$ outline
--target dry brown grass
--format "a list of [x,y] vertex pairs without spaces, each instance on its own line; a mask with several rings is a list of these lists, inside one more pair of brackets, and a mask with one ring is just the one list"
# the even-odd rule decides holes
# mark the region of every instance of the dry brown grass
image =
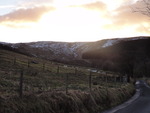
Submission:
[[111,88],[107,89],[98,89],[98,88],[93,90],[92,93],[80,91],[70,91],[67,95],[65,92],[61,91],[53,92],[55,91],[49,92],[45,92],[37,94],[27,94],[21,99],[16,96],[10,97],[11,98],[6,98],[0,97],[0,113],[95,113],[99,112],[103,110],[119,104],[126,100],[128,98],[132,96],[134,92],[134,87],[130,84],[127,85],[121,88],[115,88],[117,89]]
[[[92,73],[93,81],[101,84],[92,85],[92,92],[89,92],[89,83],[88,85],[89,77],[89,72],[86,67],[79,67],[76,76],[74,67],[68,67],[70,66],[64,67],[64,64],[59,64],[55,62],[46,61],[41,59],[30,57],[16,53],[3,50],[0,50],[0,113],[96,113],[121,103],[127,99],[127,98],[131,97],[134,92],[134,88],[131,84],[111,83],[105,83],[104,80],[98,79],[98,73]],[[20,72],[19,74],[21,68],[24,68],[23,96],[22,99],[18,97],[19,82]],[[68,94],[65,93],[65,81],[66,73],[70,73],[69,76],[68,86],[69,90]],[[28,60],[35,61],[39,64],[32,63],[28,68]],[[58,74],[57,71],[58,65],[60,65],[60,70]],[[43,71],[43,63],[46,63],[45,68]],[[14,66],[14,56],[17,59]]]

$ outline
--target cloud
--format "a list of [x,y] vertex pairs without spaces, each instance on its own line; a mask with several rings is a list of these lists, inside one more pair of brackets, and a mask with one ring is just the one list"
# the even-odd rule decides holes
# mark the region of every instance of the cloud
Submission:
[[142,22],[146,21],[145,15],[144,17],[143,15],[131,12],[131,10],[126,10],[118,12],[118,14],[112,17],[112,20],[115,25],[122,26],[131,25],[138,24]]
[[101,19],[105,20],[109,20],[109,22],[102,26],[100,26],[106,30],[111,30],[116,31],[116,32],[121,30],[130,29],[136,32],[148,34],[150,34],[150,28],[149,30],[150,25],[149,21],[149,17],[146,16],[141,14],[142,13],[134,13],[132,10],[133,7],[137,6],[137,0],[120,0],[120,7],[117,7],[112,10],[109,9],[109,4],[101,2],[97,2],[84,5],[82,6],[87,9],[96,10],[100,12],[100,15],[102,11],[104,13],[101,15]]
[[[106,2],[98,1],[84,4],[69,6],[64,6],[57,9],[57,6],[56,9],[49,6],[51,5],[46,5],[46,7],[43,3],[42,6],[36,4],[31,7],[32,3],[24,4],[21,6],[16,10],[0,17],[0,23],[4,25],[5,26],[12,28],[24,28],[32,26],[37,26],[33,28],[37,28],[38,24],[36,23],[39,19],[41,23],[39,23],[41,29],[41,25],[45,27],[42,28],[51,28],[52,30],[57,27],[58,27],[57,32],[59,28],[61,32],[65,29],[66,29],[77,31],[76,29],[82,28],[82,29],[86,28],[86,30],[88,29],[88,33],[92,32],[92,30],[94,31],[92,35],[98,33],[110,34],[107,32],[112,32],[118,34],[120,30],[122,32],[119,34],[127,34],[123,32],[133,30],[133,32],[144,33],[150,33],[150,29],[149,31],[150,26],[149,22],[148,17],[145,16],[139,13],[133,13],[131,7],[135,5],[135,2],[131,0],[120,0],[120,2],[116,4],[116,2],[111,2],[115,4],[109,4],[109,6]],[[42,17],[42,15],[48,12],[55,10],[54,13],[49,14]],[[85,33],[80,33],[80,32],[77,34],[86,34],[87,32]],[[112,5],[115,5],[111,8],[108,7]],[[105,0],[109,3],[111,1],[107,0]],[[62,30],[61,30],[61,25],[63,30]],[[29,22],[29,24],[25,23]]]
[[139,28],[139,27],[143,27],[143,23],[149,23],[149,20],[147,16],[146,18],[146,16],[139,13],[136,13],[132,12],[131,5],[125,5],[127,6],[122,6],[118,8],[113,12],[114,14],[111,13],[109,14],[104,15],[107,16],[104,18],[109,18],[112,22],[113,23],[109,24],[102,26],[106,29],[116,29],[116,30],[130,27],[135,26],[137,26],[139,30],[140,29],[141,29],[143,28]]
[[88,4],[82,5],[82,7],[93,10],[98,10],[103,11],[107,9],[107,7],[105,3],[99,1],[99,2],[90,3]]
[[38,21],[43,14],[49,11],[54,10],[54,8],[52,7],[40,6],[42,7],[35,7],[26,9],[24,8],[19,9],[4,15],[0,16],[0,23],[9,22],[34,22]]
[[[76,7],[80,7],[85,8],[89,10],[93,10],[98,12],[99,14],[99,21],[104,21],[104,24],[101,23],[100,28],[104,30],[111,31],[118,33],[120,30],[122,34],[125,31],[131,30],[129,34],[138,32],[139,33],[150,34],[149,26],[150,26],[148,17],[145,16],[140,13],[134,13],[132,10],[133,7],[137,6],[137,0],[120,0],[117,2],[119,0],[115,0],[116,2],[114,3],[115,2],[109,3],[111,2],[107,0],[105,1],[99,1],[86,4],[78,6]],[[145,25],[146,23],[146,27]],[[99,32],[101,32],[100,30]]]
[[141,26],[137,27],[136,30],[138,32],[140,32],[146,34],[150,34],[150,24],[149,27]]

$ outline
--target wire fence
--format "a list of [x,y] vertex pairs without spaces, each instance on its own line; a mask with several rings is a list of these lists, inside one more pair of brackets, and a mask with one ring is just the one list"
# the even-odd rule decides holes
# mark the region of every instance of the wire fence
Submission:
[[46,91],[64,91],[67,93],[71,90],[78,90],[87,91],[91,92],[95,87],[107,89],[105,88],[116,88],[126,84],[127,83],[126,76],[123,76],[117,73],[115,73],[87,67],[73,66],[49,61],[32,58],[29,59],[28,57],[24,58],[18,57],[20,58],[14,57],[2,56],[0,54],[0,93],[6,95],[12,94],[17,94],[21,97],[22,97],[24,93],[38,93]]

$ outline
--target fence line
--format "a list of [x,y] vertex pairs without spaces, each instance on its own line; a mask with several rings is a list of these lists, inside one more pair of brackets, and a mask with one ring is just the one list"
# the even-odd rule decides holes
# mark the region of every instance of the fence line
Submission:
[[[57,64],[53,64],[52,66],[47,63],[40,63],[32,62],[29,60],[27,60],[26,64],[25,62],[20,60],[15,57],[14,58],[12,61],[13,64],[16,65],[20,63],[24,64],[26,67],[22,67],[25,69],[21,69],[20,73],[16,73],[16,71],[15,66],[11,68],[14,70],[11,70],[12,74],[12,76],[7,76],[3,79],[6,80],[14,80],[14,82],[18,82],[15,80],[18,79],[19,85],[19,96],[22,98],[24,90],[26,92],[31,92],[57,90],[62,90],[66,92],[67,95],[69,92],[69,90],[84,90],[92,92],[92,88],[100,87],[106,89],[107,92],[109,86],[110,87],[117,87],[117,84],[119,84],[118,86],[120,87],[124,79],[118,75],[112,74],[107,73],[109,72],[102,73],[105,71],[94,71],[90,69],[83,69],[76,67],[67,66]],[[51,66],[51,71],[48,71],[49,66]],[[15,87],[17,87],[17,85],[12,86]],[[55,71],[52,70],[55,68]],[[39,70],[43,69],[42,70],[42,71]],[[117,79],[119,78],[120,80]]]

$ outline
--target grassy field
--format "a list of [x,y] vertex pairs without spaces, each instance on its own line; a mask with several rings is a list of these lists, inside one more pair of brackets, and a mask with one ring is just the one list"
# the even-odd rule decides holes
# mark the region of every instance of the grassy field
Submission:
[[[70,89],[83,90],[88,90],[89,86],[89,77],[91,73],[92,88],[93,87],[95,87],[99,85],[102,87],[107,86],[105,85],[112,87],[120,87],[120,83],[116,83],[116,84],[110,82],[108,83],[105,82],[106,80],[105,74],[102,74],[95,72],[90,73],[90,68],[88,67],[80,67],[63,64],[45,60],[33,57],[31,57],[16,53],[4,50],[0,50],[0,77],[1,77],[0,81],[1,93],[5,94],[6,92],[9,93],[14,94],[11,92],[15,93],[19,86],[20,76],[21,70],[23,70],[23,83],[24,87],[23,87],[25,92],[35,91],[36,92],[40,91],[59,90],[65,90],[67,81],[68,85],[67,87]],[[69,76],[68,77],[68,78],[65,77]],[[95,85],[92,84],[96,83],[95,84]]]
[[[120,82],[115,79],[119,76],[117,73],[107,72],[109,77],[107,79],[105,72],[101,70],[101,72],[91,72],[91,70],[95,70],[93,68],[76,66],[59,63],[45,60],[34,57],[31,57],[10,51],[0,49],[0,106],[1,110],[0,113],[81,113],[79,112],[93,113],[102,110],[120,103],[125,100],[132,95],[134,91],[134,87],[130,84]],[[21,71],[23,71],[23,99],[19,98],[20,79]],[[66,108],[67,104],[73,109]],[[78,108],[82,103],[82,109]],[[32,107],[29,107],[28,104],[31,104]],[[66,106],[62,105],[63,101]],[[8,110],[3,106],[7,106]],[[37,111],[33,109],[40,109]],[[68,94],[65,94],[67,90]],[[52,103],[49,106],[48,103]],[[53,105],[54,102],[57,105]],[[74,106],[71,106],[72,102]],[[93,103],[93,105],[89,104]],[[88,108],[91,106],[92,108]],[[68,111],[64,110],[68,109]],[[31,100],[31,102],[28,101]],[[92,101],[90,102],[87,101]]]

